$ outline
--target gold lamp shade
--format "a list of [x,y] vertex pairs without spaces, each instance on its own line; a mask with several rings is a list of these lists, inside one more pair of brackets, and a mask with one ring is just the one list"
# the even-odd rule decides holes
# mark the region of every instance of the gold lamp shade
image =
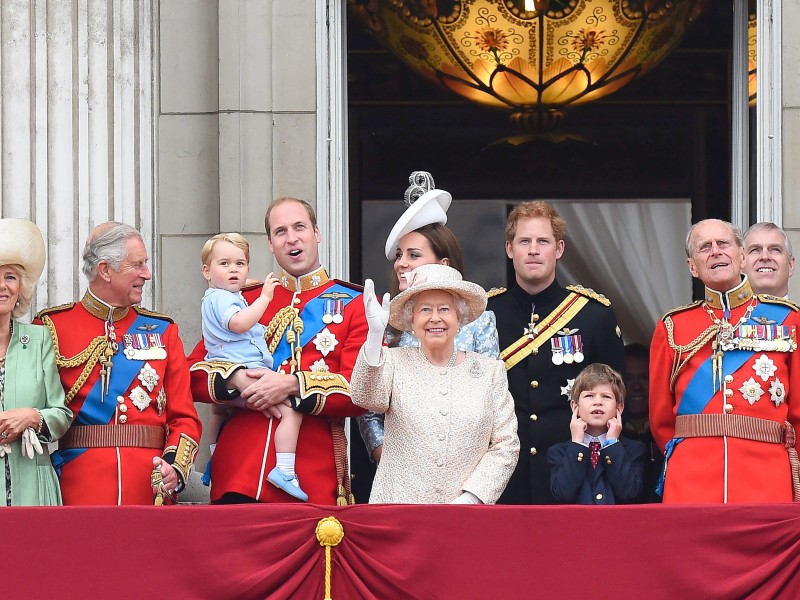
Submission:
[[546,130],[562,119],[565,109],[607,96],[653,68],[678,44],[687,29],[703,9],[706,0],[349,0],[352,9],[381,43],[423,77],[436,82],[469,100],[488,106],[512,111],[512,121],[535,130]]

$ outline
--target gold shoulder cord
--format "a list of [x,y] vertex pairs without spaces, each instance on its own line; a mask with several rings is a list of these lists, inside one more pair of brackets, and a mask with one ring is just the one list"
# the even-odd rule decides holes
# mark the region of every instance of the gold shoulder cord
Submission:
[[88,347],[76,355],[70,358],[64,357],[60,352],[57,334],[55,327],[49,316],[45,315],[41,317],[43,324],[46,325],[50,333],[54,347],[57,367],[62,368],[72,368],[77,367],[85,363],[83,370],[65,397],[65,404],[69,404],[74,397],[87,380],[92,370],[97,364],[103,352],[106,340],[104,336],[99,336],[95,338],[89,343]]
[[[709,341],[716,336],[719,330],[719,324],[713,323],[696,338],[687,344],[683,345],[676,344],[674,338],[674,324],[671,317],[667,316],[664,320],[668,336],[668,341],[670,348],[674,351],[673,365],[670,377],[670,390],[674,391],[675,383],[680,372],[696,353]],[[685,358],[681,359],[684,352],[688,352]]]
[[264,337],[269,340],[268,347],[269,353],[274,353],[275,349],[285,334],[291,349],[291,373],[295,372],[299,367],[301,358],[302,348],[299,344],[299,339],[304,329],[304,324],[302,320],[299,316],[299,311],[292,306],[287,306],[278,311],[268,325]]

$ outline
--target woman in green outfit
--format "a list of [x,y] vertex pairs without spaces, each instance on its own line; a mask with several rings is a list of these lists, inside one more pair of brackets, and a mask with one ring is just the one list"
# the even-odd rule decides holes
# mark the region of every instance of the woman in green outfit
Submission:
[[27,313],[31,304],[34,288],[44,266],[45,248],[41,233],[35,224],[25,219],[0,218],[0,506],[61,505],[61,497],[58,480],[46,448],[41,444],[55,441],[65,433],[71,422],[72,412],[65,406],[65,396],[56,368],[53,344],[47,328],[20,322],[14,319]]

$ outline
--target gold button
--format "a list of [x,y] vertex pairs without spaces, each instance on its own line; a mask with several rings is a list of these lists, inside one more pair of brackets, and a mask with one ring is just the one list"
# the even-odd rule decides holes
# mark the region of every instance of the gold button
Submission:
[[606,456],[605,458],[608,465],[612,464],[612,461],[610,456]]
[[123,414],[119,418],[119,423],[123,424],[127,422],[127,416]]
[[731,374],[725,376],[725,382],[728,383],[732,383],[734,379],[734,378]]
[[534,355],[538,355],[538,348],[534,348],[532,351],[533,356]]
[[531,319],[532,322],[538,322],[539,318],[540,318],[538,314],[532,314]]
[[534,447],[530,449],[530,454],[531,456],[535,456],[537,453],[537,451],[535,447]]
[[123,396],[118,396],[117,398],[117,402],[121,404],[124,403],[125,400]]
[[535,389],[538,388],[539,384],[538,381],[534,380],[535,381],[531,381],[531,388]]
[[292,304],[298,304],[302,301],[301,300],[299,297],[294,297],[292,302],[294,303]]
[[603,495],[602,493],[598,493],[595,497],[597,500],[601,500],[603,499]]
[[728,403],[727,402],[724,406],[724,409],[725,413],[731,413],[733,410],[733,405]]
[[732,397],[734,395],[734,391],[731,389],[725,389],[724,394],[725,397],[728,398]]
[[120,412],[124,413],[127,412],[128,409],[126,405],[123,404],[119,406],[119,408]]
[[538,420],[538,416],[536,414],[532,414],[530,417],[530,419],[532,422],[536,422]]
[[577,456],[577,460],[578,462],[582,462],[583,458],[584,458],[584,454],[581,452],[579,452]]

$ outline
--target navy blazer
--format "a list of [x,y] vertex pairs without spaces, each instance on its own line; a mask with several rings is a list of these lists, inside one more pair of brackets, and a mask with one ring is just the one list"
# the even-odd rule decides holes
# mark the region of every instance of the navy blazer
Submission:
[[592,468],[589,447],[570,441],[554,445],[548,451],[547,456],[551,474],[550,481],[551,492],[559,502],[577,504],[612,504],[637,502],[642,490],[645,447],[641,442],[621,437],[618,443],[601,448],[597,468]]

